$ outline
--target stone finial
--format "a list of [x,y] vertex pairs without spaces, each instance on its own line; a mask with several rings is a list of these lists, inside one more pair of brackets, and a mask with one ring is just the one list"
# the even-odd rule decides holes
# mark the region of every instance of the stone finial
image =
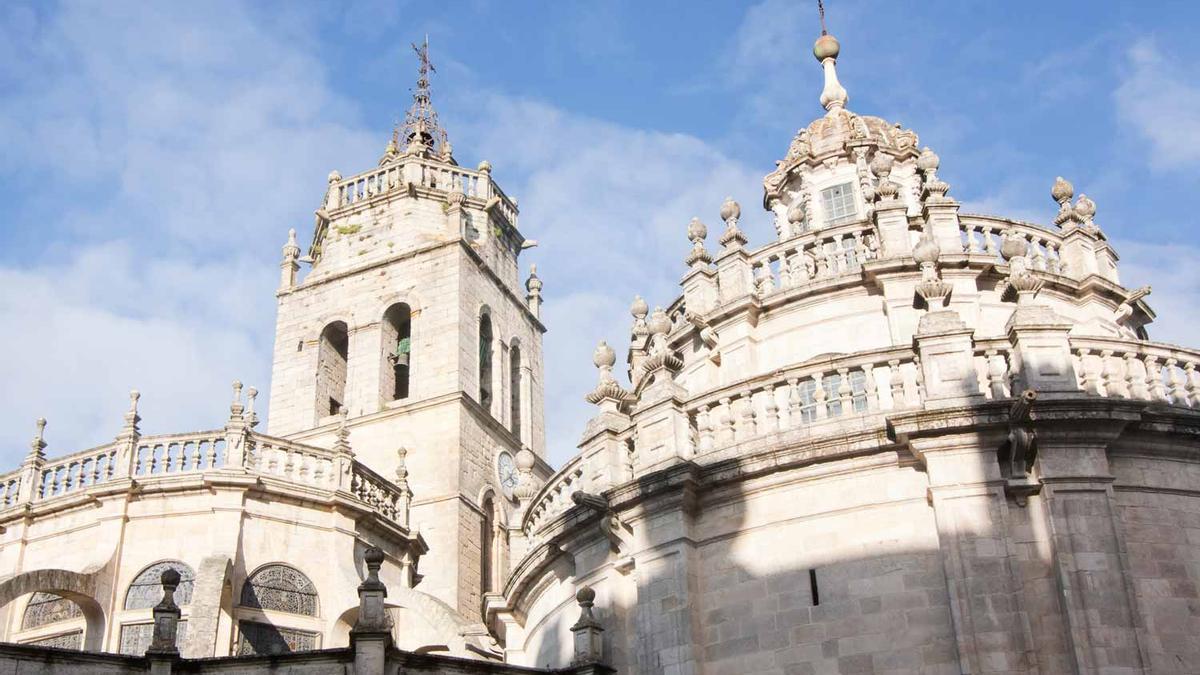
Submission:
[[824,85],[819,99],[822,106],[829,112],[844,108],[848,101],[848,93],[838,80],[836,69],[836,60],[840,52],[840,46],[837,40],[831,35],[823,34],[814,43],[813,52],[815,57],[822,65],[824,73]]
[[693,217],[689,223],[687,229],[688,239],[693,243],[693,248],[685,259],[685,263],[694,267],[706,267],[712,260],[705,247],[705,241],[708,231],[707,226],[697,217]]
[[636,295],[630,307],[630,312],[634,319],[632,334],[635,336],[643,336],[649,334],[649,328],[646,320],[649,310],[647,303],[640,295]]
[[740,205],[730,197],[727,197],[722,206],[720,213],[721,218],[726,224],[726,228],[719,241],[725,251],[740,249],[749,241],[737,225],[741,214]]
[[602,657],[602,636],[604,629],[595,616],[593,610],[596,594],[592,588],[586,585],[580,587],[576,594],[576,600],[580,608],[580,616],[578,620],[570,629],[574,636],[574,655],[571,663],[578,665],[598,662]]
[[379,578],[379,572],[385,559],[383,550],[375,546],[368,546],[363,552],[363,559],[367,569],[367,576],[357,589],[360,603],[358,616],[352,630],[353,634],[372,633],[390,633],[392,622],[385,605],[387,594],[386,586]]
[[1012,228],[1008,228],[1002,232],[1001,239],[1000,254],[1006,261],[1010,261],[1015,258],[1023,258],[1028,253],[1028,243],[1022,234]]
[[1070,201],[1074,193],[1073,185],[1062,177],[1057,176],[1050,192],[1052,198],[1059,206],[1059,211],[1054,220],[1055,224],[1059,225],[1060,227],[1074,219],[1074,211],[1071,206]]
[[298,244],[296,236],[296,231],[293,227],[288,230],[288,239],[286,243],[282,248],[283,260],[286,262],[298,260],[301,250]]
[[1009,274],[1006,282],[1009,289],[1016,294],[1018,305],[1026,305],[1033,299],[1043,286],[1044,281],[1030,271],[1028,257],[1029,244],[1023,235],[1012,228],[1003,231],[1000,253],[1009,264]]
[[878,199],[887,201],[894,200],[899,193],[899,186],[888,178],[894,165],[894,157],[882,152],[877,152],[870,164],[870,169],[879,179],[879,184],[875,191]]
[[35,435],[30,444],[31,448],[29,455],[30,458],[39,459],[44,459],[44,451],[47,445],[44,439],[44,432],[47,422],[44,417],[40,417],[35,421],[36,429]]
[[1086,230],[1095,231],[1099,229],[1095,224],[1093,219],[1096,212],[1096,204],[1085,194],[1081,193],[1075,204],[1073,211],[1077,219]]
[[339,412],[336,433],[336,439],[332,449],[337,453],[346,454],[353,454],[349,441],[350,433],[348,426],[348,416],[347,411],[344,406]]
[[539,483],[533,472],[533,468],[536,464],[536,457],[532,451],[524,447],[515,454],[515,463],[518,470],[518,481],[513,491],[513,496],[523,503],[533,498],[537,493],[540,487]]
[[282,260],[280,264],[281,272],[280,285],[280,289],[286,289],[294,287],[297,279],[297,273],[299,269],[299,259],[301,251],[296,239],[296,230],[293,228],[289,230],[288,242],[282,247]]
[[600,405],[603,409],[616,411],[621,404],[632,401],[632,395],[621,387],[614,378],[612,372],[615,361],[615,352],[605,341],[601,341],[593,354],[593,362],[598,371],[598,384],[585,398],[589,403]]
[[484,160],[479,163],[477,167],[477,171],[484,174],[489,174],[492,170],[492,166],[490,162],[486,160]]
[[916,292],[925,302],[928,310],[932,311],[942,308],[951,290],[951,286],[941,279],[938,271],[937,264],[940,254],[940,249],[930,230],[926,229],[913,251],[914,260],[921,266],[922,279],[916,286]]
[[233,396],[230,408],[230,420],[242,420],[245,408],[241,401],[241,397],[243,386],[242,382],[238,380],[234,380],[232,384]]
[[247,389],[247,402],[245,416],[251,428],[256,427],[260,421],[255,411],[255,403],[258,391],[255,387],[251,386]]
[[408,450],[402,446],[397,449],[397,467],[395,472],[396,480],[396,484],[402,486],[407,487],[407,480],[409,473],[406,465],[406,461]]
[[331,171],[328,175],[327,182],[331,184],[342,180],[342,176],[339,171],[335,169]]
[[923,174],[922,199],[928,202],[935,202],[946,201],[945,196],[949,189],[949,185],[937,178],[937,171],[940,165],[940,157],[928,147],[924,147],[916,163],[918,170]]
[[654,311],[648,323],[650,334],[664,336],[671,330],[671,320],[661,306],[656,306]]
[[130,403],[129,407],[124,416],[124,424],[122,430],[122,435],[135,435],[139,433],[138,424],[141,420],[138,411],[138,406],[140,398],[140,392],[136,389],[130,391],[129,395]]
[[525,285],[527,292],[526,298],[528,307],[535,318],[540,318],[540,306],[542,302],[541,292],[543,287],[543,281],[537,276],[536,269],[536,264],[530,264],[530,273],[526,281]]
[[739,203],[730,196],[727,196],[723,202],[721,207],[720,214],[721,219],[726,222],[732,220],[736,221],[740,219],[741,211]]
[[162,600],[153,609],[154,622],[151,645],[147,651],[148,654],[178,654],[177,637],[178,623],[181,615],[181,611],[174,599],[175,592],[182,580],[181,574],[173,568],[167,568],[160,577],[163,590]]

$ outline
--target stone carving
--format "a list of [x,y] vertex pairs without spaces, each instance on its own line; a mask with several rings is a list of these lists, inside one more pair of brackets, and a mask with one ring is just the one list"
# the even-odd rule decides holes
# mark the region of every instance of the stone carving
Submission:
[[600,405],[611,401],[616,409],[636,398],[618,384],[612,374],[612,370],[615,363],[615,353],[605,341],[600,341],[593,355],[593,362],[599,373],[599,380],[596,388],[585,397],[589,403]]
[[1051,190],[1051,197],[1059,206],[1059,210],[1054,219],[1054,224],[1064,227],[1068,223],[1073,222],[1075,218],[1075,213],[1071,206],[1070,201],[1073,196],[1073,185],[1062,177],[1057,176]]
[[687,230],[688,238],[694,246],[685,259],[685,263],[690,266],[703,268],[713,261],[705,247],[705,240],[708,231],[707,226],[696,217],[690,220]]
[[581,586],[575,595],[581,611],[579,619],[569,628],[574,635],[574,652],[572,664],[577,665],[591,664],[599,661],[602,656],[602,634],[604,630],[601,624],[595,617],[592,610],[595,598],[595,591],[588,586]]
[[1037,453],[1037,438],[1030,419],[1030,411],[1037,398],[1036,390],[1028,389],[1015,399],[1010,409],[1008,437],[999,454],[1002,475],[1006,478],[1006,493],[1013,497],[1018,505],[1024,506],[1029,495],[1040,492],[1040,483],[1031,476]]
[[609,505],[608,501],[604,497],[587,493],[582,491],[576,491],[571,494],[572,502],[596,512],[599,516],[598,526],[608,541],[612,551],[618,558],[617,567],[622,573],[626,573],[634,567],[634,561],[632,555],[632,530]]
[[1132,314],[1135,306],[1138,301],[1150,294],[1152,290],[1151,286],[1147,285],[1139,288],[1129,293],[1125,300],[1120,304],[1114,312],[1113,320],[1118,324],[1124,326],[1125,323]]

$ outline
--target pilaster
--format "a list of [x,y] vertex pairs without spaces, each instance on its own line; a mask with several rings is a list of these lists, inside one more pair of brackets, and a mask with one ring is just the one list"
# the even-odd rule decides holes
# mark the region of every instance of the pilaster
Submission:
[[927,312],[920,321],[917,333],[914,337],[914,347],[920,358],[925,391],[924,395],[926,408],[968,405],[983,401],[974,365],[973,330],[965,325],[956,313],[950,310]]
[[882,201],[882,200],[875,204],[874,216],[880,242],[880,257],[884,259],[904,257],[911,254],[912,247],[908,232],[907,207],[901,200]]
[[744,249],[740,248],[724,250],[716,260],[718,293],[720,303],[724,304],[732,302],[750,295],[753,286],[749,256]]
[[923,208],[923,215],[938,246],[942,255],[958,255],[963,253],[961,226],[958,213],[960,207],[957,202],[943,197],[937,201],[927,200]]

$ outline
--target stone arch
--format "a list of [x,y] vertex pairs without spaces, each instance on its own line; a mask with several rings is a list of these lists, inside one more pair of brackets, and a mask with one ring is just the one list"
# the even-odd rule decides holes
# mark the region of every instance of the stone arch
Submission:
[[388,305],[381,315],[380,327],[381,353],[380,393],[383,404],[410,398],[415,362],[419,356],[415,347],[414,334],[416,311],[410,303],[403,301],[397,301]]
[[257,567],[243,582],[239,596],[239,606],[257,609],[265,609],[286,612],[303,616],[321,617],[320,596],[310,577],[295,567],[286,563],[274,562]]
[[97,581],[95,574],[85,574],[58,569],[39,569],[20,573],[0,582],[0,606],[5,606],[25,595],[37,592],[53,593],[74,602],[82,611],[85,621],[83,649],[87,651],[103,651],[106,621],[103,609],[96,599]]
[[175,593],[176,604],[182,606],[190,605],[196,576],[192,567],[181,561],[174,559],[164,559],[146,566],[137,574],[126,589],[121,605],[125,610],[153,608],[163,597],[161,574],[168,568],[179,572],[181,579]]
[[346,398],[349,356],[349,324],[342,320],[333,320],[323,325],[318,338],[315,380],[316,384],[315,401],[318,422],[323,417],[336,414],[347,406]]
[[507,366],[508,374],[509,408],[508,415],[510,431],[519,441],[523,442],[523,422],[528,406],[525,393],[522,345],[519,338],[515,337],[509,341],[509,362]]
[[495,330],[490,307],[485,304],[481,306],[478,316],[477,343],[477,370],[479,382],[478,391],[478,403],[486,410],[491,410],[495,393],[494,370],[494,352]]

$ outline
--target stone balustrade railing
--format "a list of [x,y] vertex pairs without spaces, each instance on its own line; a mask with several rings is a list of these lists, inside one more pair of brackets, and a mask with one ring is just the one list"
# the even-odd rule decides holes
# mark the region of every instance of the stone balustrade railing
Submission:
[[974,364],[979,383],[979,389],[988,400],[1008,398],[1013,395],[1013,389],[1017,374],[1012,370],[1011,345],[1008,338],[993,338],[976,340],[974,346]]
[[795,429],[831,418],[885,410],[895,410],[919,406],[921,401],[921,376],[918,359],[911,348],[899,347],[843,356],[822,357],[765,375],[720,388],[691,399],[686,408],[696,436],[696,451],[701,453],[783,430]]
[[495,198],[500,212],[515,227],[517,215],[517,207],[490,177],[490,172],[483,172],[412,158],[408,158],[398,163],[380,167],[333,183],[330,188],[326,209],[330,212],[368,200],[376,196],[405,188],[409,184],[429,189],[447,192],[460,188],[466,197],[479,199],[487,202]]
[[555,516],[566,511],[573,505],[572,494],[577,491],[600,492],[609,487],[608,485],[589,485],[584,477],[584,455],[577,455],[552,476],[547,481],[531,503],[524,516],[523,529],[526,537],[536,542],[536,535],[543,525]]
[[761,298],[776,292],[848,273],[857,273],[864,263],[875,258],[878,251],[878,243],[874,228],[870,223],[862,221],[812,232],[805,232],[793,238],[764,247],[753,254],[751,262],[756,293]]
[[[186,474],[201,474],[211,471],[241,470],[292,485],[351,495],[383,518],[407,527],[407,496],[400,488],[353,459],[351,455],[268,436],[255,432],[220,429],[191,433],[137,437],[133,452],[122,451],[121,441],[50,460],[32,456],[17,470],[0,476],[0,510],[46,502],[101,487],[119,478],[129,478],[144,485]],[[240,453],[230,452],[228,446],[233,440],[245,450]],[[22,490],[27,480],[30,488]]]
[[225,430],[215,430],[176,435],[142,437],[139,441],[130,473],[136,477],[186,473],[202,471],[226,465],[225,448]]
[[1023,238],[1029,245],[1028,258],[1033,269],[1050,273],[1064,275],[1068,273],[1067,267],[1060,255],[1062,240],[1061,234],[1033,224],[986,216],[965,214],[960,217],[963,253],[991,255],[999,262],[1005,262],[1000,254],[1002,234],[1007,231]]
[[1080,388],[1091,395],[1147,400],[1186,407],[1200,407],[1200,352],[1165,344],[1101,338],[1072,337],[1070,341]]

